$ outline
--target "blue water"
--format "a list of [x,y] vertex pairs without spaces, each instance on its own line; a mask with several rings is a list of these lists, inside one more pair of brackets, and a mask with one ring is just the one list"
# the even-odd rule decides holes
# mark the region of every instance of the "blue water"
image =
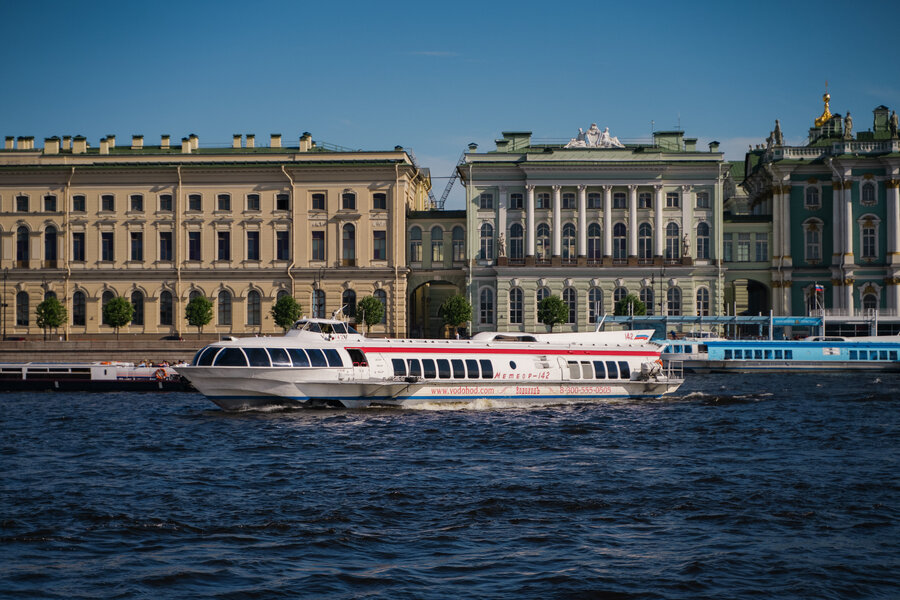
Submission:
[[900,375],[811,375],[694,375],[673,399],[523,409],[470,405],[459,410],[328,410],[226,414],[197,394],[0,394],[0,598],[804,598],[900,598]]

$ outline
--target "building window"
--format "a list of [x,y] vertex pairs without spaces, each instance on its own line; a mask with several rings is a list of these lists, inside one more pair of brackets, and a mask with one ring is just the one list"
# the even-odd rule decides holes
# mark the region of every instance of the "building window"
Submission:
[[519,210],[523,208],[524,199],[523,194],[519,193],[511,193],[509,203],[510,204],[509,208],[513,210]]
[[85,232],[73,232],[73,238],[72,261],[81,262],[85,261]]
[[254,193],[247,195],[246,200],[246,211],[260,211],[261,206],[260,199],[260,194]]
[[171,262],[173,259],[173,233],[168,231],[159,233],[159,260],[165,262]]
[[678,208],[680,205],[680,198],[678,192],[668,192],[666,195],[666,208]]
[[105,195],[101,195],[101,211],[111,212],[115,210],[115,200],[114,195],[107,194]]
[[864,221],[861,226],[861,244],[862,258],[870,261],[877,258],[877,231],[876,226],[870,218]]
[[562,194],[562,209],[576,209],[576,197],[574,193],[568,192]]
[[130,324],[144,326],[144,296],[142,292],[138,291],[134,291],[131,295],[131,302],[134,308],[131,323]]
[[588,299],[589,323],[597,323],[602,315],[602,290],[598,288],[594,287],[589,290]]
[[493,194],[489,193],[481,193],[479,199],[479,209],[484,210],[493,210]]
[[29,206],[29,197],[24,195],[16,196],[16,212],[28,212]]
[[248,294],[247,299],[247,322],[248,326],[261,326],[261,297],[259,292],[255,290],[251,290]]
[[188,234],[188,259],[192,261],[201,261],[201,232],[197,231],[190,231]]
[[766,262],[769,260],[768,251],[768,233],[757,233],[755,237],[755,260],[758,262]]
[[652,259],[652,226],[648,223],[643,223],[639,225],[638,232],[638,258],[643,259]]
[[20,327],[28,327],[29,323],[29,296],[27,292],[21,291],[16,294],[16,325]]
[[710,316],[710,294],[708,288],[700,288],[697,290],[696,303],[697,316]]
[[325,318],[325,308],[326,298],[324,290],[314,290],[313,295],[313,304],[312,308],[313,312],[313,317],[318,318]]
[[56,212],[57,208],[57,197],[54,195],[45,195],[44,198],[44,212]]
[[652,209],[652,194],[649,192],[640,192],[638,195],[638,209]]
[[230,194],[224,193],[217,195],[217,211],[231,211],[231,198]]
[[515,223],[510,226],[509,235],[509,258],[515,260],[520,260],[524,258],[524,230],[520,223]]
[[698,192],[696,195],[696,207],[699,208],[706,209],[710,208],[709,192]]
[[202,198],[201,194],[190,194],[188,197],[188,210],[193,211],[202,211]]
[[217,259],[221,261],[230,261],[230,232],[226,231],[219,231],[217,234]]
[[588,226],[587,237],[587,259],[598,260],[602,257],[602,231],[600,225],[596,223],[592,223]]
[[524,292],[519,288],[512,288],[509,292],[509,324],[524,324]]
[[326,210],[326,197],[324,193],[313,193],[312,196],[312,210]]
[[356,210],[356,194],[352,192],[344,192],[342,195],[342,209],[347,210]]
[[453,262],[463,262],[465,259],[465,233],[462,227],[457,226],[452,230],[453,258]]
[[130,197],[130,210],[133,212],[143,212],[143,195],[139,194],[132,194]]
[[159,324],[169,326],[173,325],[174,317],[173,297],[170,291],[164,291],[160,293],[159,312]]
[[677,223],[669,223],[666,227],[666,251],[665,258],[669,260],[676,260],[680,258],[681,243],[679,227]]
[[383,308],[382,317],[380,323],[385,325],[387,321],[387,295],[385,291],[380,289],[374,290],[373,296],[381,303]]
[[861,192],[861,204],[865,206],[872,206],[876,204],[876,193],[875,184],[871,182],[867,182],[862,185]]
[[494,302],[493,291],[489,288],[483,288],[480,293],[480,324],[493,324],[494,320]]
[[493,248],[493,226],[488,223],[483,223],[480,229],[480,258],[483,260],[492,260],[494,251]]
[[379,192],[373,194],[372,200],[373,204],[373,209],[380,210],[386,210],[387,206],[386,193]]
[[81,291],[77,291],[73,294],[72,305],[72,322],[73,326],[85,326],[86,322],[86,295]]
[[821,226],[821,222],[817,220],[811,220],[804,223],[805,237],[805,258],[806,262],[816,263],[821,261],[822,253]]
[[732,233],[723,233],[723,260],[726,262],[731,262],[733,259],[733,241]]
[[286,193],[277,193],[275,199],[275,210],[282,211],[290,211],[290,195]]
[[627,256],[626,245],[627,227],[622,223],[616,223],[613,228],[613,259],[625,259]]
[[626,209],[627,207],[626,194],[623,192],[615,192],[612,197],[613,201],[612,209]]
[[246,231],[247,241],[247,261],[260,261],[260,248],[259,231]]
[[878,300],[876,295],[872,293],[868,293],[863,295],[862,300],[862,306],[863,310],[867,311],[871,311],[877,309],[878,305]]
[[356,253],[355,252],[355,226],[348,223],[342,229],[342,252],[343,266],[355,266]]
[[640,290],[639,294],[639,298],[645,305],[646,311],[646,315],[654,315],[654,296],[653,289],[649,287],[645,287]]
[[562,235],[562,259],[576,259],[576,229],[574,224],[569,223],[563,226]]
[[681,316],[681,290],[676,287],[672,287],[667,292],[667,314],[673,316]]
[[587,193],[587,208],[592,209],[598,209],[602,208],[602,195],[599,193]]
[[[130,232],[130,249],[131,251],[130,260],[137,262],[143,261],[143,236],[142,232]],[[104,260],[111,260],[113,259],[108,259],[104,258]]]
[[111,232],[101,232],[101,260],[110,262],[114,260],[114,234]]
[[739,262],[746,262],[750,261],[750,246],[751,242],[750,237],[750,233],[738,233],[737,250],[737,256],[736,260]]
[[805,207],[808,209],[817,209],[821,207],[820,201],[820,197],[819,190],[817,186],[807,186],[805,193]]
[[386,231],[380,230],[373,231],[373,260],[386,260]]
[[705,222],[698,223],[696,234],[696,255],[698,259],[709,259],[710,257],[709,251],[710,243],[710,230],[709,225]]
[[16,240],[16,259],[18,263],[17,267],[28,267],[27,263],[30,259],[29,238],[29,234],[28,230],[25,226],[21,226],[17,229]]
[[436,226],[431,229],[431,257],[432,263],[442,263],[444,260],[443,245],[443,232],[442,228]]
[[351,289],[347,289],[342,293],[341,304],[343,313],[350,318],[355,319],[356,317],[356,307],[357,303],[356,298],[356,292]]
[[283,230],[275,231],[276,241],[276,260],[290,260],[290,250],[289,231]]
[[173,196],[170,194],[161,194],[159,197],[159,210],[163,212],[171,212],[173,209]]
[[616,287],[613,293],[613,308],[617,304],[627,296],[627,289],[623,287]]
[[318,230],[320,231],[313,231],[311,239],[312,241],[312,260],[319,261],[324,261],[326,256],[325,239],[325,231]]
[[568,308],[568,315],[566,323],[568,324],[572,324],[576,323],[577,317],[577,291],[573,288],[566,288],[563,292],[563,301]]
[[55,266],[55,262],[58,254],[57,249],[57,232],[56,228],[52,226],[48,226],[45,231],[44,236],[44,260],[53,263],[47,266]]
[[422,262],[422,231],[420,227],[415,226],[409,230],[409,258],[410,262]]
[[541,287],[536,290],[536,308],[538,304],[539,305],[542,300],[550,296],[550,290],[545,287]]
[[83,195],[74,195],[73,198],[73,212],[86,212],[86,197]]
[[550,255],[550,229],[549,225],[545,223],[542,223],[537,226],[536,249],[537,258],[543,260],[549,259]]
[[217,301],[218,325],[232,325],[232,301],[231,294],[227,291],[223,290],[218,295]]
[[111,291],[104,291],[101,297],[101,321],[102,325],[110,326],[105,309],[108,304],[116,295]]
[[535,208],[540,209],[549,209],[551,204],[551,197],[550,193],[542,192],[537,194],[536,195],[536,204]]

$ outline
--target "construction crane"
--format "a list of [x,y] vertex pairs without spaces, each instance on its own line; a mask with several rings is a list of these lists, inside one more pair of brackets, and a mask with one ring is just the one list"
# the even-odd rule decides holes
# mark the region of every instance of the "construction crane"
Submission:
[[[417,159],[413,151],[409,149],[404,148],[403,150],[407,153],[413,165],[417,170],[421,170]],[[429,203],[432,208],[435,207],[436,203],[435,197],[431,189],[429,187],[428,191]]]
[[439,210],[443,210],[445,205],[446,200],[455,182],[459,176],[459,172],[458,167],[464,164],[465,160],[465,151],[463,151],[453,169],[453,172],[447,183],[439,201],[435,207]]

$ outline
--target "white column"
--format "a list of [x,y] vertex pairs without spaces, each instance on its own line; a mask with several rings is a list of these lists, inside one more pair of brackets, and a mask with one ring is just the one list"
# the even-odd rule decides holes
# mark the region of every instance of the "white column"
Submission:
[[892,263],[897,260],[897,253],[900,252],[900,241],[898,241],[898,232],[900,232],[900,181],[894,180],[885,181],[886,188],[887,206],[887,243],[888,261]]
[[629,225],[628,230],[628,250],[627,255],[630,257],[636,257],[638,253],[638,240],[637,236],[638,232],[637,209],[637,185],[628,185],[628,192]]
[[606,185],[602,186],[603,192],[604,216],[604,257],[612,257],[612,191],[611,193],[612,186]]
[[853,246],[854,230],[856,225],[853,219],[852,206],[851,181],[846,181],[843,187],[843,200],[842,204],[843,210],[843,220],[845,224],[845,229],[844,252],[847,256],[844,262],[852,264],[853,260]]
[[552,199],[553,205],[552,209],[553,215],[552,240],[552,256],[558,257],[561,256],[561,185],[555,185],[551,187],[553,192]]
[[578,241],[577,256],[582,257],[586,256],[587,250],[587,228],[586,205],[586,185],[580,185],[577,187],[578,191]]
[[841,265],[840,257],[843,250],[842,199],[842,182],[838,180],[832,180],[832,193],[833,215],[832,219],[833,229],[833,265]]
[[682,240],[686,234],[690,243],[690,250],[693,254],[696,249],[695,231],[693,227],[693,216],[694,196],[692,186],[688,185],[681,186],[682,193],[681,197],[682,205]]
[[664,197],[662,184],[654,186],[655,192],[654,204],[655,218],[654,235],[655,239],[654,256],[664,256],[665,249],[664,242],[664,232],[663,209]]
[[[773,233],[772,247],[773,257],[773,265],[777,265],[783,255],[782,248],[783,241],[782,234],[782,219],[776,217],[782,214],[783,208],[783,198],[780,185],[776,185],[773,190],[772,207],[771,213],[773,217],[772,229]],[[775,308],[780,311],[780,306]]]
[[525,226],[526,244],[526,255],[533,257],[535,254],[535,218],[534,185],[526,185],[526,222]]
[[[499,186],[499,197],[497,221],[497,239],[499,244],[500,235],[503,235],[504,240],[507,240],[507,221],[508,199],[508,189],[504,186]],[[499,257],[500,253],[499,248],[495,254]]]

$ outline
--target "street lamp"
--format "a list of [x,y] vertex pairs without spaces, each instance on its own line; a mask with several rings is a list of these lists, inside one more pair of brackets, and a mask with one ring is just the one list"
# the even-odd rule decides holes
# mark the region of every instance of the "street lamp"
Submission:
[[9,267],[4,268],[3,285],[3,296],[0,300],[0,308],[2,308],[2,339],[6,340],[7,335],[6,322],[6,309],[8,305],[6,301],[6,287],[8,276]]

